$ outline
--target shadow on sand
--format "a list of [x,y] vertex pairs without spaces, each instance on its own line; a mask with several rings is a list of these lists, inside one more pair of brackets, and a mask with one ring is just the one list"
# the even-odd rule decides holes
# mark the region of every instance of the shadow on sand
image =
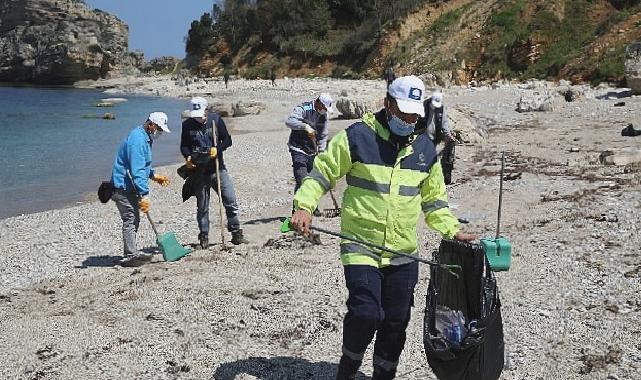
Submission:
[[[119,265],[122,256],[114,256],[103,255],[99,256],[90,256],[84,259],[82,263],[75,268],[85,269],[91,267],[114,267]],[[162,254],[162,253],[158,247],[146,247],[141,250],[143,253]]]
[[[222,364],[218,367],[213,376],[213,380],[234,380],[238,375],[247,374],[261,380],[305,380],[309,379],[330,380],[334,380],[336,375],[337,368],[337,364],[326,362],[311,362],[302,358],[286,357],[275,357],[271,358],[259,357],[250,357],[250,358]],[[360,371],[357,379],[361,380],[370,379],[362,373]]]

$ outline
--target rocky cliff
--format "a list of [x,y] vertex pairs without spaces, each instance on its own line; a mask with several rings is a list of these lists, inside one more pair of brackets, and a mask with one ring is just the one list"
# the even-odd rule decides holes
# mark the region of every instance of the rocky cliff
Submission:
[[128,51],[128,26],[114,16],[99,10],[91,10],[80,0],[1,0],[0,5],[0,81],[25,82],[44,84],[69,84],[82,79],[95,79],[107,76],[113,69],[118,69],[122,62],[131,61]]

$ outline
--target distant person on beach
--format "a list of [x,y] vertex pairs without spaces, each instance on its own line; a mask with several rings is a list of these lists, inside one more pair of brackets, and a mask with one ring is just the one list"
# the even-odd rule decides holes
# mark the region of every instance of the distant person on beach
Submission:
[[[436,151],[426,135],[413,133],[418,117],[424,115],[423,103],[425,88],[423,83],[417,76],[404,76],[393,81],[384,100],[384,108],[375,114],[366,113],[362,120],[337,133],[328,144],[326,152],[319,154],[314,161],[313,169],[294,197],[295,212],[290,222],[300,233],[309,234],[312,223],[312,214],[322,196],[342,177],[346,177],[347,187],[344,193],[341,212],[341,228],[344,235],[411,255],[418,255],[417,223],[421,213],[428,227],[438,232],[443,238],[467,241],[474,240],[476,236],[459,231],[459,221],[448,208],[448,198],[440,166],[436,164]],[[406,331],[410,318],[419,271],[418,262],[406,257],[378,251],[365,245],[343,240],[340,246],[345,282],[348,291],[347,312],[343,321],[341,357],[336,378],[342,380],[355,379],[371,341],[375,338],[373,353],[373,380],[393,379],[406,339]]]
[[[209,218],[210,190],[218,191],[218,178],[220,181],[222,202],[226,212],[227,220],[227,229],[232,235],[231,243],[235,245],[246,243],[240,223],[238,206],[236,200],[234,185],[223,160],[223,152],[232,146],[232,139],[221,116],[215,112],[208,112],[208,101],[201,97],[193,97],[190,102],[190,109],[189,118],[183,121],[181,139],[180,150],[186,161],[187,168],[195,170],[194,194],[197,200],[197,221],[199,228],[198,238],[202,249],[206,249],[209,245]],[[214,125],[216,129],[216,139],[215,144],[212,134]],[[218,160],[219,170],[218,175],[216,174],[216,160]]]
[[384,71],[384,79],[386,80],[387,86],[388,87],[389,87],[391,83],[396,79],[394,71],[392,64],[390,64]]
[[291,131],[288,142],[288,145],[292,160],[293,172],[296,184],[295,183],[294,193],[299,189],[304,178],[309,174],[313,167],[313,163],[314,159],[319,152],[325,151],[328,139],[328,112],[333,113],[333,100],[328,93],[323,93],[314,100],[305,102],[296,106],[286,121],[286,125]]
[[230,78],[230,76],[228,72],[225,72],[224,75],[224,79],[225,87],[228,88],[228,82]]
[[440,163],[443,171],[444,180],[446,185],[451,184],[451,177],[454,165],[456,140],[452,132],[449,127],[448,119],[443,102],[443,94],[438,91],[434,91],[432,96],[424,101],[424,107],[425,117],[419,118],[416,129],[418,133],[426,133],[435,146],[442,142],[444,143],[444,147],[441,153]]
[[112,182],[115,188],[112,199],[116,204],[123,223],[122,228],[123,241],[124,245],[123,257],[120,263],[124,266],[132,266],[151,259],[151,254],[139,252],[136,246],[136,235],[140,220],[140,211],[147,213],[151,208],[148,196],[149,192],[148,179],[152,179],[162,186],[168,186],[170,180],[165,176],[156,174],[152,167],[152,142],[164,133],[170,133],[167,123],[168,119],[166,114],[161,112],[152,112],[143,125],[139,126],[132,130],[124,141],[120,145],[117,151],[112,170]]
[[274,71],[272,70],[271,69],[269,76],[271,81],[271,85],[274,86],[275,86],[275,82],[276,76]]

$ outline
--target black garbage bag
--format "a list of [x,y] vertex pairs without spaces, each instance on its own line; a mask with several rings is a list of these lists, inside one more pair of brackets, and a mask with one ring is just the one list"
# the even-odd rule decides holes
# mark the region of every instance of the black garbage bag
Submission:
[[431,275],[427,293],[423,338],[428,363],[437,377],[442,380],[494,380],[499,378],[504,364],[504,346],[502,321],[497,283],[481,245],[449,240],[442,240],[438,252],[434,252],[434,260],[440,263],[460,265],[462,269],[460,279],[436,267],[431,266]]

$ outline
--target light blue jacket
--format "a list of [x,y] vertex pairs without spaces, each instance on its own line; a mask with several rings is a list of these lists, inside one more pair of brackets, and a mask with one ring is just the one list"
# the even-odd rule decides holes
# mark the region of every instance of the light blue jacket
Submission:
[[142,125],[131,131],[125,139],[120,145],[116,154],[112,171],[112,181],[115,188],[129,191],[133,189],[132,185],[127,173],[129,171],[136,185],[136,190],[140,196],[146,196],[149,192],[148,179],[153,177],[154,171],[151,166],[152,160],[151,138]]

